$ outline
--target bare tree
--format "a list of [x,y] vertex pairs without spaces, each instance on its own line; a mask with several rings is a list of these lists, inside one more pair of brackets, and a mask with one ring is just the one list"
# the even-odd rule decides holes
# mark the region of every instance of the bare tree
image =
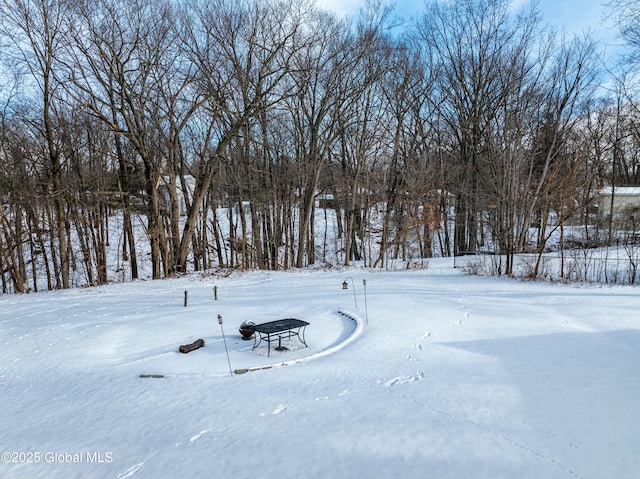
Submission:
[[[191,23],[185,34],[186,43],[190,46],[189,55],[196,68],[198,89],[207,98],[203,105],[209,113],[210,120],[204,138],[197,151],[196,182],[192,206],[187,216],[179,251],[179,263],[185,265],[194,230],[195,220],[215,173],[221,165],[234,161],[233,148],[250,127],[252,119],[258,118],[289,94],[289,88],[284,81],[290,71],[290,63],[304,40],[301,32],[303,19],[308,14],[305,4],[294,1],[264,3],[253,0],[241,1],[218,0],[205,5],[194,2],[191,6],[189,18]],[[248,147],[251,143],[244,141],[244,148]],[[243,235],[249,230],[245,225]],[[259,236],[259,230],[252,233]],[[246,237],[241,244],[246,245]]]
[[437,104],[440,110],[439,116],[446,122],[456,138],[460,167],[459,188],[456,193],[455,250],[458,254],[477,250],[479,238],[479,215],[484,205],[481,196],[482,157],[486,151],[486,141],[490,134],[490,126],[497,114],[496,108],[504,91],[501,87],[501,71],[505,66],[504,52],[508,50],[516,31],[509,22],[508,3],[502,0],[487,1],[465,0],[449,4],[435,2],[430,4],[418,27],[418,33],[437,58],[438,78]]
[[[436,100],[440,115],[455,136],[459,160],[459,187],[456,193],[455,251],[459,254],[468,251],[477,251],[484,243],[488,225],[496,251],[505,254],[506,264],[496,263],[494,272],[512,274],[514,254],[521,250],[526,241],[528,228],[547,183],[550,168],[563,147],[564,137],[578,118],[579,101],[592,92],[596,59],[592,43],[588,38],[556,41],[552,35],[545,42],[536,8],[512,18],[509,12],[509,3],[502,0],[486,2],[466,0],[452,4],[432,3],[419,26],[419,33],[438,60],[438,93]],[[552,56],[552,46],[559,50]]]
[[29,88],[39,97],[39,104],[37,108],[40,118],[32,127],[37,130],[44,146],[43,153],[46,157],[48,171],[51,183],[49,193],[53,200],[55,221],[54,228],[57,243],[58,258],[54,257],[56,269],[56,288],[69,288],[71,247],[68,240],[68,220],[65,209],[65,188],[63,178],[63,160],[60,150],[59,139],[56,133],[57,123],[60,117],[59,103],[56,99],[60,89],[55,76],[59,55],[66,41],[70,4],[63,0],[7,0],[0,2],[0,14],[3,18],[1,32],[5,39],[11,39],[11,48],[6,54],[10,55],[25,76]]
[[610,9],[609,18],[613,20],[618,26],[621,36],[627,43],[630,48],[627,59],[636,66],[640,59],[640,2],[637,0],[609,0],[603,4]]
[[335,115],[336,129],[336,141],[330,152],[331,158],[340,167],[331,169],[336,172],[330,177],[329,191],[333,191],[337,207],[339,230],[344,238],[345,266],[353,260],[366,260],[370,253],[366,249],[370,227],[370,211],[377,198],[369,183],[371,167],[382,160],[388,153],[385,149],[389,118],[384,105],[385,96],[383,79],[396,65],[391,60],[395,47],[388,31],[393,24],[392,10],[376,3],[369,3],[357,22],[352,49],[353,67],[342,72],[337,92],[340,103]]
[[78,4],[73,44],[67,53],[68,61],[68,81],[76,101],[106,123],[113,132],[126,138],[134,148],[142,163],[145,182],[144,186],[147,221],[147,233],[150,240],[153,278],[160,278],[168,270],[166,235],[161,222],[158,188],[162,174],[163,157],[157,133],[161,127],[158,111],[158,101],[163,64],[162,59],[171,46],[171,7],[166,3],[160,4],[147,0],[134,0],[124,3],[113,0],[87,0]]

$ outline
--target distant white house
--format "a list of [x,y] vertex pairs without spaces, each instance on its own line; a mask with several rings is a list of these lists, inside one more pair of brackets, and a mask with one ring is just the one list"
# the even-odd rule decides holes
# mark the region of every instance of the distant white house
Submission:
[[625,223],[629,221],[640,223],[640,187],[608,187],[602,189],[599,194],[598,210],[601,219],[608,220],[612,218],[612,220]]
[[335,199],[333,194],[326,194],[322,194],[316,195],[316,207],[324,209],[331,209],[335,208]]
[[[195,178],[191,175],[186,175],[184,178],[184,182],[186,187],[186,191],[183,191],[181,179],[176,177],[176,193],[178,202],[179,214],[183,215],[187,214],[187,198],[192,201],[195,188]],[[158,192],[161,208],[164,208],[167,212],[170,208],[170,178],[167,176],[163,176],[160,181],[158,187]]]

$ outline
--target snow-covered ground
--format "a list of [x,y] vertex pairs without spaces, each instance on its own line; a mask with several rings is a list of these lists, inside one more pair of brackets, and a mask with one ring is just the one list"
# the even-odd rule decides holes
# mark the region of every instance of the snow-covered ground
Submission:
[[[9,479],[70,478],[350,478],[539,478],[629,479],[640,478],[640,297],[637,288],[556,285],[469,276],[452,267],[452,260],[432,260],[428,270],[385,272],[354,269],[238,274],[227,277],[199,276],[24,295],[0,295],[0,477]],[[307,320],[307,348],[293,340],[289,351],[270,354],[239,337],[238,328],[243,321],[263,322],[288,317]],[[202,337],[206,346],[188,354],[178,353],[178,347]],[[188,307],[184,307],[184,291],[188,291]]]

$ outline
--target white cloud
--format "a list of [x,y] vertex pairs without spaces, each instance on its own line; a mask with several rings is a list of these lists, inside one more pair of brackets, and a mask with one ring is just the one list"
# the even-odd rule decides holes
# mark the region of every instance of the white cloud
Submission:
[[330,11],[334,12],[341,17],[351,15],[357,14],[359,10],[364,4],[364,0],[316,0],[317,5],[321,8]]

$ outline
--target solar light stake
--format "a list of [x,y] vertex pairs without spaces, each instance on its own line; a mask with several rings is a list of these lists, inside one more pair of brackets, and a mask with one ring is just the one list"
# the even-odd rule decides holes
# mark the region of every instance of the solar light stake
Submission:
[[368,315],[367,298],[366,279],[363,279],[364,296],[365,300],[365,324],[369,325],[368,324]]
[[223,321],[222,317],[219,313],[218,316],[218,322],[220,325],[221,329],[227,357],[229,366],[230,374],[232,377],[233,375],[228,350],[225,336],[223,328]]

